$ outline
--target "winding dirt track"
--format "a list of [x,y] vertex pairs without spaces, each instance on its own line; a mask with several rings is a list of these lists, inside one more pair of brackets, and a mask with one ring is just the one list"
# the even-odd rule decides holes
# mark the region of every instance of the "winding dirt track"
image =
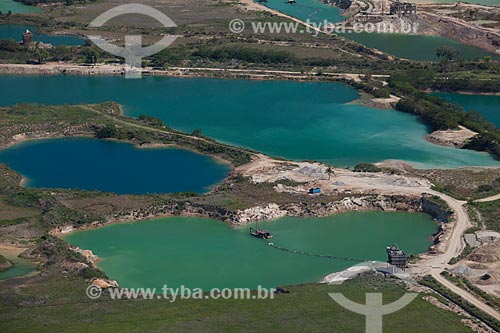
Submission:
[[443,199],[455,213],[455,223],[452,231],[449,237],[446,241],[446,247],[444,253],[420,261],[412,270],[421,274],[430,274],[437,281],[475,306],[494,318],[500,321],[500,313],[470,293],[465,290],[460,288],[445,278],[441,274],[445,269],[451,267],[448,263],[450,259],[459,255],[462,251],[465,245],[462,237],[464,233],[471,225],[470,219],[464,206],[466,202],[457,200],[439,192],[432,193],[437,195]]
[[456,294],[457,294],[481,310],[497,320],[500,321],[500,313],[491,307],[487,305],[473,295],[463,289],[460,288],[442,276],[440,274],[442,270],[432,270],[431,274],[433,278],[446,287]]

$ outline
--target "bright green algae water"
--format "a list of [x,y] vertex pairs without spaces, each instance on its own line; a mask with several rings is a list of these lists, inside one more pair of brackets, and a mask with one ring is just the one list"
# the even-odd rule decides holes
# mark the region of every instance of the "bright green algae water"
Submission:
[[122,194],[167,193],[172,192],[207,192],[211,186],[219,182],[226,177],[229,172],[229,166],[221,163],[211,157],[180,149],[168,148],[160,148],[148,149],[137,148],[130,144],[113,141],[81,138],[28,141],[0,151],[0,162],[7,164],[27,178],[26,186],[42,188],[63,188],[107,191]]
[[437,146],[427,142],[424,138],[429,129],[414,116],[396,111],[384,110],[348,103],[359,96],[356,90],[344,84],[311,82],[227,80],[217,79],[180,79],[157,77],[146,77],[141,80],[128,80],[121,77],[49,76],[0,76],[0,104],[7,105],[24,102],[34,102],[50,104],[68,104],[101,102],[113,100],[122,104],[128,116],[147,114],[161,118],[171,127],[188,132],[201,128],[203,134],[227,143],[251,148],[272,155],[298,160],[312,159],[331,163],[340,166],[352,166],[361,162],[376,162],[388,159],[405,160],[418,167],[450,168],[475,165],[481,166],[499,166],[499,162],[486,153]]
[[54,35],[38,34],[35,27],[31,26],[20,25],[6,24],[0,24],[0,40],[5,39],[13,39],[18,42],[22,40],[22,35],[27,29],[34,33],[34,41],[40,41],[44,43],[48,43],[57,46],[61,45],[70,46],[79,46],[85,44],[85,39],[78,37],[74,36]]
[[477,111],[491,122],[495,124],[498,127],[500,127],[500,96],[488,95],[455,94],[449,93],[436,93],[432,95],[438,96],[444,99],[449,102],[456,103],[460,105],[467,111]]
[[[284,252],[267,245],[265,241],[249,236],[248,226],[232,229],[226,224],[208,219],[185,217],[172,217],[146,221],[112,225],[92,230],[76,232],[65,236],[65,240],[82,248],[91,250],[102,259],[97,264],[112,279],[116,279],[122,287],[161,287],[164,283],[171,287],[185,286],[204,289],[230,287],[274,287],[278,285],[317,282],[330,273],[342,270],[358,262],[327,259]],[[273,242],[277,245],[301,251],[354,258],[386,261],[385,247],[396,242],[408,253],[424,253],[430,244],[429,236],[437,230],[437,226],[428,215],[417,213],[379,212],[354,212],[323,218],[284,218],[277,221],[262,223],[261,227],[271,231],[274,236]]]

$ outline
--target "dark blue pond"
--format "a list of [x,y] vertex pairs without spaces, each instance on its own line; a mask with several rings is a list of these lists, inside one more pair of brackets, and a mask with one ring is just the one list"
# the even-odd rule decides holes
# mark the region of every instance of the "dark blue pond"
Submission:
[[122,194],[166,193],[171,192],[195,192],[202,193],[208,191],[212,185],[216,184],[226,177],[229,171],[229,166],[220,163],[211,157],[180,149],[166,148],[137,148],[130,144],[112,141],[79,138],[55,139],[30,141],[18,144],[0,152],[0,162],[5,163],[25,177],[25,185],[30,187],[43,188],[66,188],[107,191]]

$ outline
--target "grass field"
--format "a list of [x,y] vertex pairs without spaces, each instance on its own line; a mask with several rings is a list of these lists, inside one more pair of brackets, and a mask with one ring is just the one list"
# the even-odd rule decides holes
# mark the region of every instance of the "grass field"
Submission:
[[415,174],[426,178],[433,182],[436,190],[450,195],[458,199],[467,200],[473,200],[494,195],[500,192],[500,169],[484,168],[461,168],[452,170],[414,170]]
[[4,226],[8,225],[21,223],[26,222],[37,219],[39,216],[39,212],[31,209],[20,207],[10,205],[4,202],[5,196],[0,195],[0,226]]
[[[326,332],[363,332],[365,328],[364,318],[341,307],[328,296],[328,292],[341,292],[350,299],[359,303],[365,303],[365,292],[383,292],[384,303],[395,301],[403,295],[404,289],[399,285],[377,276],[370,276],[349,281],[341,285],[322,285],[314,284],[287,287],[291,293],[277,295],[271,300],[180,300],[173,302],[162,300],[111,301],[107,300],[92,301],[85,297],[85,284],[78,278],[68,278],[49,276],[23,283],[23,288],[13,289],[9,288],[9,283],[0,284],[1,314],[0,330],[4,332],[35,332],[46,331],[69,332],[133,332],[141,331],[156,332],[217,332],[221,331],[246,332]],[[460,317],[452,312],[440,309],[422,299],[420,294],[412,303],[402,310],[384,317],[384,332],[443,332],[444,327],[447,332],[472,332],[460,322]]]

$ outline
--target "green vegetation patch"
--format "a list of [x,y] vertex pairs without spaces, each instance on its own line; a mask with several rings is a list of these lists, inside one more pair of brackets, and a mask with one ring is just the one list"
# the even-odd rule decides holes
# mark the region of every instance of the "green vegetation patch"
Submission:
[[112,101],[100,104],[68,106],[52,106],[33,104],[20,104],[10,107],[0,108],[0,146],[9,144],[13,141],[13,137],[20,134],[29,136],[39,133],[49,133],[53,136],[94,136],[100,139],[118,139],[140,144],[156,143],[173,144],[202,153],[219,156],[236,166],[250,162],[251,156],[248,150],[219,143],[212,139],[206,137],[197,132],[191,135],[174,130],[167,126],[159,119],[152,117],[142,116],[137,119],[122,116],[120,106]]
[[6,193],[7,192],[9,188],[16,187],[19,185],[22,179],[22,176],[9,168],[7,165],[0,163],[0,194]]
[[[275,295],[275,299],[260,300],[224,299],[212,300],[178,300],[174,302],[163,300],[111,301],[105,295],[97,301],[89,300],[85,295],[86,283],[80,278],[65,279],[54,274],[34,280],[21,289],[16,289],[16,295],[7,298],[7,294],[13,292],[5,285],[0,287],[0,309],[3,319],[2,328],[6,331],[21,331],[25,332],[50,330],[56,326],[58,331],[72,332],[95,331],[173,331],[205,332],[210,331],[231,331],[262,332],[263,326],[266,332],[311,332],[329,330],[344,332],[362,332],[366,329],[364,316],[352,312],[339,305],[328,296],[329,292],[341,293],[355,302],[364,304],[367,292],[383,293],[384,303],[392,302],[403,296],[405,289],[397,283],[379,276],[369,276],[359,277],[340,285],[312,284],[286,287],[291,293]],[[460,322],[460,317],[455,313],[437,308],[418,296],[413,302],[398,312],[384,316],[384,332],[400,332],[403,326],[405,332],[442,332],[442,327],[446,327],[449,332],[472,332]]]
[[286,51],[278,50],[264,50],[259,48],[237,45],[227,45],[222,47],[212,48],[208,48],[202,47],[192,55],[219,61],[224,61],[234,59],[252,63],[292,63],[297,61],[293,55]]
[[500,199],[495,201],[485,202],[475,202],[470,205],[475,208],[479,211],[484,224],[486,229],[500,232]]
[[486,168],[458,168],[460,169],[444,170],[439,169],[429,170],[412,170],[412,172],[418,176],[428,178],[434,185],[434,189],[452,196],[458,199],[465,200],[473,200],[494,195],[500,192],[500,169]]
[[38,218],[40,214],[39,211],[33,209],[16,206],[10,205],[5,202],[6,196],[0,194],[0,226],[4,226],[8,225],[17,224],[34,221]]
[[490,122],[478,112],[465,112],[460,105],[447,102],[441,98],[436,96],[432,96],[420,91],[420,89],[428,89],[430,85],[435,79],[435,73],[427,70],[414,70],[395,74],[390,76],[389,85],[394,93],[404,97],[396,104],[395,108],[400,111],[417,115],[433,130],[440,130],[457,129],[459,125],[462,125],[478,133],[478,134],[468,141],[462,148],[488,152],[500,158],[500,131],[494,124]]
[[381,172],[382,170],[378,167],[373,164],[369,163],[360,163],[356,165],[353,170],[355,172]]

